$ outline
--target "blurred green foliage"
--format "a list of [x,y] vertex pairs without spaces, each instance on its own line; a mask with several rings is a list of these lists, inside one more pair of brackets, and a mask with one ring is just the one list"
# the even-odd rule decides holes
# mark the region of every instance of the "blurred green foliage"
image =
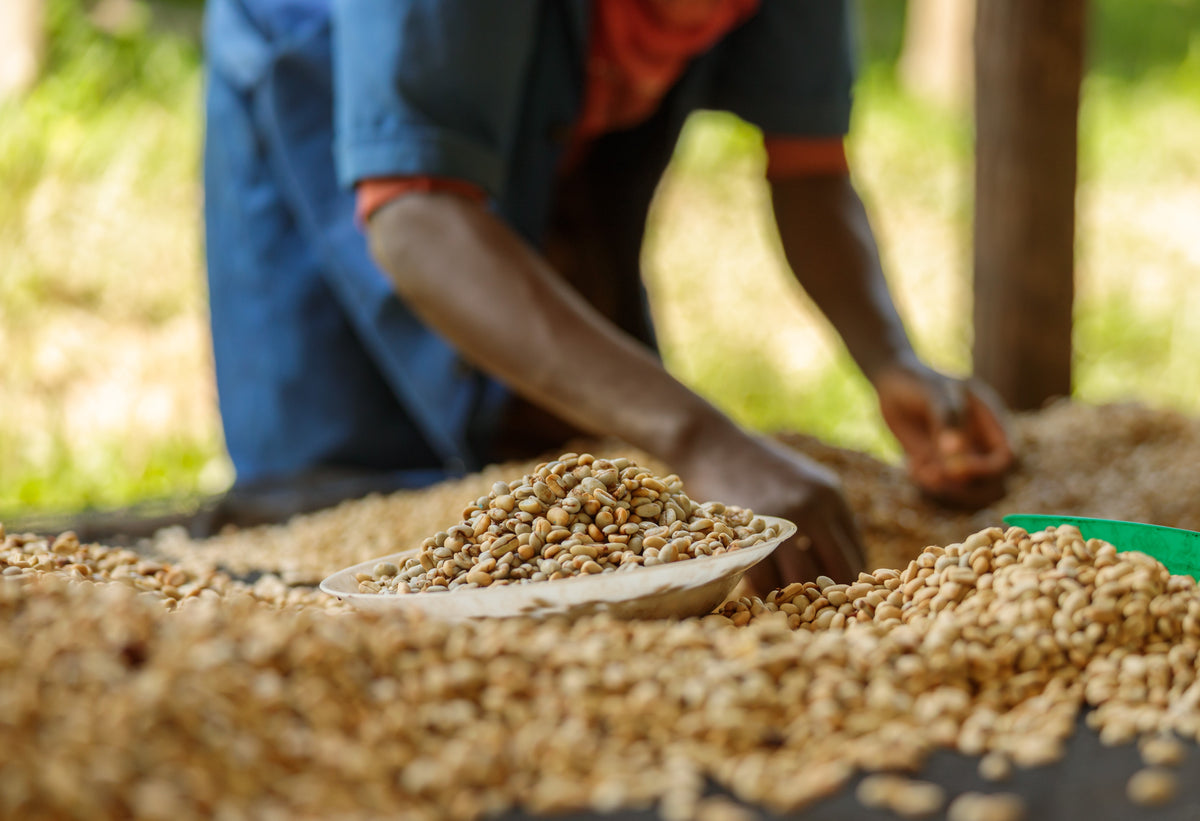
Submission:
[[[110,339],[78,340],[77,334],[157,327],[201,310],[195,242],[200,117],[199,90],[201,57],[198,38],[199,3],[127,5],[115,16],[98,19],[99,4],[78,0],[47,0],[47,58],[43,80],[25,96],[0,103],[0,290],[0,466],[0,513],[127,504],[144,498],[199,492],[202,473],[221,447],[214,430],[185,429],[147,435],[132,420],[115,433],[110,422],[83,443],[80,420],[104,412],[88,389],[104,369],[134,366],[90,355],[105,351]],[[70,360],[48,369],[45,353],[58,339]]]
[[[1184,86],[1196,81],[1195,61],[1200,60],[1200,4],[1193,0],[1087,0],[1088,51],[1086,64],[1091,75],[1137,84],[1147,81],[1183,81]],[[861,62],[868,68],[892,68],[902,51],[906,3],[901,0],[857,0],[857,38]]]
[[856,42],[860,63],[867,68],[883,68],[890,70],[899,58],[903,43],[906,3],[901,0],[857,0],[855,4],[856,10]]
[[[39,456],[35,470],[12,471],[0,479],[0,511],[23,515],[38,511],[61,511],[135,504],[148,499],[199,497],[198,478],[212,462],[215,442],[186,434],[150,441],[137,459],[130,459],[127,441],[112,439],[97,443],[83,452],[70,446],[61,438],[55,440],[50,452]],[[19,454],[22,444],[12,431],[0,431],[0,447]]]
[[100,26],[93,17],[98,4],[77,0],[48,0],[48,46],[46,72],[34,101],[39,99],[56,103],[58,114],[88,118],[116,103],[123,105],[147,101],[167,103],[177,96],[190,74],[196,70],[200,57],[198,39],[191,32],[165,31],[155,26],[156,18],[148,5],[131,3]]
[[[92,22],[87,13],[92,5],[79,0],[47,0],[48,49],[44,77],[29,95],[0,104],[0,179],[7,196],[0,201],[0,208],[23,209],[25,195],[47,175],[90,176],[102,171],[132,132],[165,112],[179,113],[198,104],[195,96],[201,55],[197,39],[189,34],[154,31],[143,5],[126,27],[108,32]],[[147,184],[160,180],[179,153],[177,141],[150,146],[141,168]]]
[[1135,84],[1148,81],[1167,82],[1182,91],[1186,87],[1199,90],[1200,70],[1200,4],[1192,0],[1158,0],[1149,3],[1142,0],[1089,0],[1089,70],[1093,75]]

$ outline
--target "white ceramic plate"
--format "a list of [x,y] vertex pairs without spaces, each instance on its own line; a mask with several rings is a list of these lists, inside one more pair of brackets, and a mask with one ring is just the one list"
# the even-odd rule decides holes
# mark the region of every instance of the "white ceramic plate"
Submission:
[[566,579],[459,590],[443,593],[383,594],[359,593],[356,573],[370,573],[377,562],[390,561],[400,566],[418,550],[410,550],[360,563],[332,575],[321,582],[320,589],[362,609],[416,614],[439,621],[460,621],[483,617],[543,617],[555,615],[578,616],[605,612],[620,618],[666,618],[705,615],[722,602],[748,569],[767,557],[797,530],[793,523],[776,517],[760,516],[777,535],[759,544],[725,553],[629,571],[570,577]]

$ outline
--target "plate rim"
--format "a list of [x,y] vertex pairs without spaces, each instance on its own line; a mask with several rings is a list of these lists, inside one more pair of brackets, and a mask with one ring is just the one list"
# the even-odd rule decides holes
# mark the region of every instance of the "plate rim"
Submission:
[[[404,604],[400,602],[413,602],[413,597],[426,595],[440,599],[458,592],[431,594],[414,593],[410,594],[369,593],[336,590],[333,586],[339,579],[350,577],[356,572],[382,561],[393,561],[399,557],[405,557],[420,550],[418,547],[366,560],[344,568],[324,578],[318,587],[321,591],[348,603],[369,602],[374,606],[381,602],[397,602],[394,609],[417,608],[416,604]],[[760,555],[739,571],[744,573],[761,561],[798,532],[798,526],[789,520],[779,517],[755,513],[755,517],[765,520],[769,525],[780,525],[780,535],[760,543],[721,554],[688,559],[687,562],[747,557],[761,551]],[[479,588],[461,592],[470,593],[476,602],[510,597],[528,585],[505,585],[498,587]],[[564,579],[534,583],[533,592],[543,589],[544,584],[563,584],[606,580],[614,574],[575,575]],[[671,572],[684,562],[673,563],[630,571],[645,579],[645,575],[657,571],[659,576],[664,576],[662,571]],[[692,586],[711,582],[723,576],[716,576]],[[563,590],[560,585],[553,590]],[[430,601],[428,597],[420,601]]]

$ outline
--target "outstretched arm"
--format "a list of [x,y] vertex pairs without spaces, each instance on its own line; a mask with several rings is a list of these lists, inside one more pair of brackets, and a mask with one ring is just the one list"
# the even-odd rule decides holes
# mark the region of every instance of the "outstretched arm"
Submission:
[[760,587],[811,577],[814,569],[847,580],[862,567],[861,546],[835,479],[820,467],[745,431],[668,374],[653,354],[617,329],[570,288],[533,249],[481,206],[453,194],[429,193],[404,196],[381,208],[370,220],[368,231],[373,255],[411,309],[478,366],[506,382],[519,393],[585,430],[618,437],[657,456],[678,470],[694,496],[740,504],[795,520],[811,542],[811,552],[781,549],[774,576],[760,575]]
[[1002,407],[988,388],[976,382],[952,379],[923,365],[914,352],[888,290],[866,212],[846,173],[771,181],[774,211],[786,257],[802,286],[837,330],[855,361],[878,393],[882,415],[906,453],[910,475],[924,491],[945,502],[975,507],[993,501],[1003,493],[1004,479],[1014,460],[1004,427]]

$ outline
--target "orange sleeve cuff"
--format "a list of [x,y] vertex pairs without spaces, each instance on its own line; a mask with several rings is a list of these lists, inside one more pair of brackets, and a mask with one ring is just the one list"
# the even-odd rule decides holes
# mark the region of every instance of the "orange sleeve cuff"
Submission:
[[833,138],[805,138],[767,135],[764,140],[767,157],[766,178],[775,180],[813,176],[841,175],[849,172],[843,139],[839,137]]
[[455,194],[483,204],[488,197],[481,187],[466,181],[450,178],[427,176],[396,176],[363,179],[356,187],[356,218],[361,226],[380,208],[398,197],[413,193],[428,193],[433,192]]

